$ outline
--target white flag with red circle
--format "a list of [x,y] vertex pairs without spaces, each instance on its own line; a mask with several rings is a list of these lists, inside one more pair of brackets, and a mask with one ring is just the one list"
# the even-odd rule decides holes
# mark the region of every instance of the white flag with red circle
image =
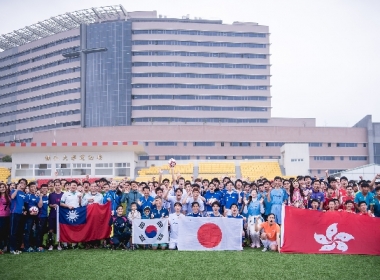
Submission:
[[179,219],[178,242],[177,244],[178,250],[187,251],[194,251],[203,250],[207,251],[220,250],[242,250],[242,243],[243,219],[226,218],[203,217],[187,217],[184,219]]

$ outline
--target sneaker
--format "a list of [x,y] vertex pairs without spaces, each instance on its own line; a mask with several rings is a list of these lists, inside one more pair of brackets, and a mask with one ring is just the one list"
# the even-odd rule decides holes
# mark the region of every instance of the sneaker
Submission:
[[17,254],[21,254],[22,252],[23,251],[16,250],[16,252]]
[[[53,246],[51,244],[48,249],[48,251],[53,251]],[[60,248],[60,247],[59,246],[59,248]],[[58,248],[57,247],[57,249],[58,249]]]
[[257,248],[260,248],[261,247],[260,242],[257,242],[256,245]]
[[10,254],[14,255],[18,255],[19,254],[18,251],[12,251],[14,250],[10,251]]
[[264,249],[263,248],[262,252],[266,252],[268,250],[265,246]]
[[62,250],[62,247],[59,245],[58,244],[57,250],[60,251]]
[[73,247],[72,245],[72,249],[76,250],[79,249],[78,245],[74,245]]
[[32,247],[28,247],[30,248],[26,251],[30,253],[34,252],[33,248]]
[[68,246],[63,246],[62,249],[64,250],[68,250],[69,249]]
[[255,248],[255,244],[253,242],[250,247],[253,248]]
[[38,249],[37,247],[37,252],[45,252],[44,248],[40,247]]

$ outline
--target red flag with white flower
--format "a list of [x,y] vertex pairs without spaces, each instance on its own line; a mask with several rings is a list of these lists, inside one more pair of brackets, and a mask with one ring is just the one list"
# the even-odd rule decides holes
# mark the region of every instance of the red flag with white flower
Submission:
[[341,254],[353,254],[380,255],[380,219],[351,213],[335,211],[336,212],[321,212],[313,210],[301,209],[289,206],[284,206],[282,214],[281,243],[281,253],[288,253]]

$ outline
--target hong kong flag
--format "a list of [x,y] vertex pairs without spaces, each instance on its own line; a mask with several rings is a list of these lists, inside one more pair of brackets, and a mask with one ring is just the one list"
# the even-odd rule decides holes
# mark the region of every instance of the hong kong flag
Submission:
[[242,250],[242,241],[243,219],[207,217],[186,217],[186,218],[179,220],[178,241],[178,250],[189,251],[196,251],[233,250]]
[[281,243],[282,243],[281,252],[286,253],[343,254],[355,254],[380,255],[380,219],[346,212],[321,212],[313,210],[301,209],[289,206],[284,206],[282,214]]
[[63,242],[77,243],[103,239],[110,237],[111,229],[109,222],[111,215],[109,202],[105,205],[91,204],[86,207],[79,207],[71,210],[67,208],[60,207],[57,212],[57,240]]

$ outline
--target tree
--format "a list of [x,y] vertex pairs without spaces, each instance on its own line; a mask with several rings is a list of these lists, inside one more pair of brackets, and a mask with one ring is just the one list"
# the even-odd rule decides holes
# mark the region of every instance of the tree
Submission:
[[12,160],[11,156],[7,155],[2,158],[2,162],[12,162]]

